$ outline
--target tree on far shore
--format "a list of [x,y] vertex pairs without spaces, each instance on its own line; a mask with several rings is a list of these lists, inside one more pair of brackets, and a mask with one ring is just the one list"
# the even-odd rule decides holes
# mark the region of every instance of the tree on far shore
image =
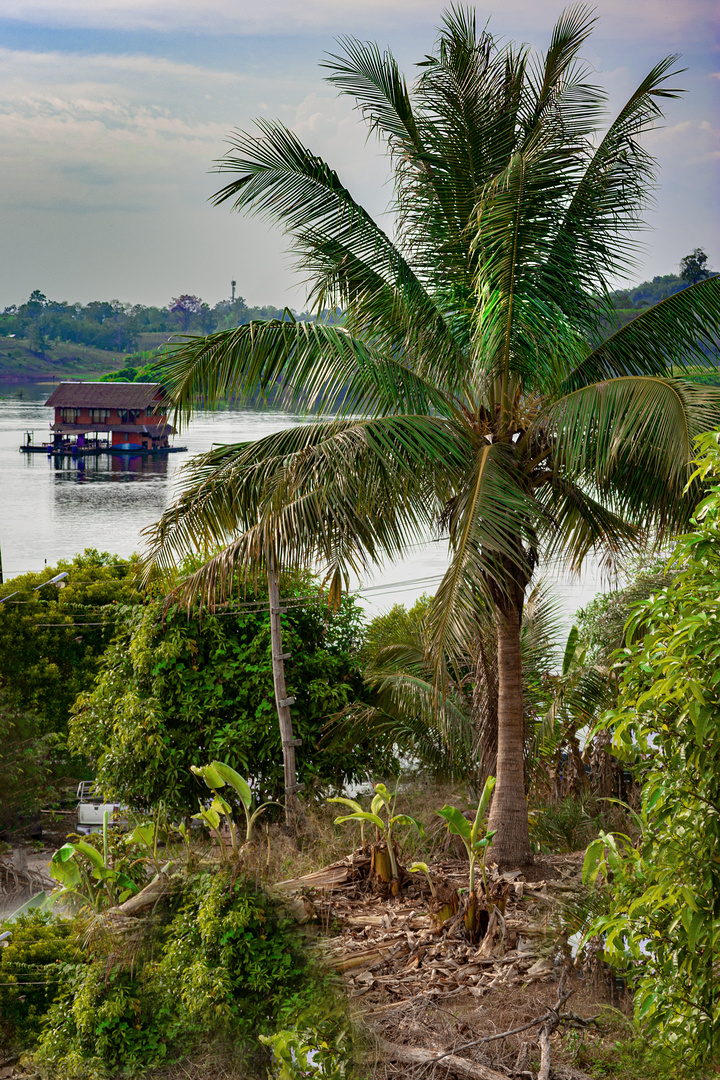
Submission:
[[683,279],[691,284],[695,284],[712,276],[712,272],[707,267],[708,256],[702,249],[696,248],[693,252],[683,258],[680,263],[680,275]]

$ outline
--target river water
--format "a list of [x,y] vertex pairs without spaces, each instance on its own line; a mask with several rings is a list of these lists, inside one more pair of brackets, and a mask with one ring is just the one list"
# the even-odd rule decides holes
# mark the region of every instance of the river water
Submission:
[[[212,444],[253,440],[308,420],[279,411],[242,408],[198,415],[181,435],[175,436],[175,444],[188,446],[188,453],[169,454],[165,459],[109,455],[76,460],[64,459],[61,466],[43,454],[23,454],[18,451],[27,431],[34,433],[34,443],[46,441],[54,411],[43,406],[53,389],[52,384],[0,384],[0,546],[5,579],[52,564],[89,547],[126,556],[142,548],[141,530],[154,523],[171,500],[174,478],[191,454],[209,450]],[[445,543],[429,542],[413,549],[406,559],[384,567],[362,583],[365,602],[371,614],[388,609],[395,602],[410,604],[424,592],[433,593],[448,563]],[[591,568],[579,579],[569,579],[556,573],[548,575],[558,595],[568,629],[575,609],[589,601],[598,589],[595,571]]]

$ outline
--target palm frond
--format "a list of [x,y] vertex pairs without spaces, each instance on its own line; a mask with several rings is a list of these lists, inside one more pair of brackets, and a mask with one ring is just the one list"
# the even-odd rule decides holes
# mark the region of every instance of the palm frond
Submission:
[[599,557],[600,565],[609,570],[615,568],[625,555],[633,549],[640,535],[636,526],[590,495],[577,483],[565,476],[548,474],[547,481],[537,492],[537,497],[544,510],[544,517],[538,534],[545,560],[559,560],[570,573],[578,572],[588,555],[592,553]]
[[565,393],[602,380],[631,375],[647,375],[668,376],[693,367],[714,368],[718,366],[720,335],[720,275],[690,286],[668,297],[640,314],[588,354],[564,381]]
[[199,594],[210,604],[231,594],[236,572],[256,572],[271,552],[280,566],[321,565],[337,587],[352,574],[362,576],[370,565],[400,556],[408,544],[424,540],[453,489],[453,472],[459,474],[469,449],[460,430],[440,417],[406,416],[302,425],[251,443],[217,449],[190,462],[182,471],[179,499],[146,534],[149,547],[146,564],[170,575],[176,558],[189,549],[202,552],[225,545],[225,549],[189,578],[182,592],[187,599]]
[[563,11],[553,29],[549,46],[542,61],[536,58],[529,68],[528,85],[532,91],[523,120],[525,131],[530,132],[549,114],[559,119],[566,132],[574,137],[586,135],[594,131],[607,97],[599,87],[587,81],[591,70],[589,65],[578,61],[578,52],[590,35],[596,19],[590,6],[581,3],[572,5]]
[[561,450],[562,467],[570,475],[582,478],[621,515],[642,528],[662,531],[682,523],[682,503],[690,503],[697,492],[684,493],[690,474],[694,440],[699,433],[720,426],[720,389],[703,386],[680,379],[649,377],[624,377],[588,385],[561,398],[548,407],[539,423],[550,426]]
[[407,85],[399,70],[396,60],[389,51],[382,52],[374,42],[362,42],[350,36],[337,39],[343,53],[331,54],[319,65],[332,73],[326,76],[326,81],[338,88],[339,94],[354,97],[357,108],[371,131],[386,139],[392,154],[412,154],[422,158],[427,155],[422,139],[422,134],[415,117]]
[[660,101],[678,96],[682,91],[667,87],[667,81],[680,73],[673,69],[678,56],[669,56],[653,67],[621,109],[596,148],[586,143],[584,170],[574,189],[554,238],[553,249],[544,269],[545,287],[551,291],[566,314],[572,315],[589,331],[598,331],[600,315],[610,310],[597,305],[596,296],[607,296],[609,279],[625,272],[632,266],[636,248],[632,234],[642,223],[642,215],[652,193],[655,173],[655,161],[638,140],[663,117]]
[[436,659],[438,676],[446,657],[461,656],[477,631],[479,601],[504,596],[517,579],[524,583],[530,579],[532,567],[528,551],[535,548],[539,505],[524,488],[511,454],[503,444],[482,442],[473,455],[472,467],[462,488],[445,513],[450,536],[451,563],[439,586],[428,616],[430,647]]
[[378,351],[372,342],[356,338],[340,327],[298,322],[290,319],[247,323],[237,328],[190,340],[173,351],[163,362],[163,380],[170,402],[174,405],[176,418],[186,422],[198,406],[208,408],[220,401],[261,397],[290,410],[340,413],[451,412],[450,398],[438,386],[409,368],[402,357]]

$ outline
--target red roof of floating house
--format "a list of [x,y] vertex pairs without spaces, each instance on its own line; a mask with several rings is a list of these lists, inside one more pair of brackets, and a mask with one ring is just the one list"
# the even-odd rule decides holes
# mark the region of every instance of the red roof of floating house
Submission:
[[145,408],[161,402],[163,395],[161,386],[157,383],[83,382],[65,382],[58,385],[46,402],[46,406],[57,407],[128,409]]

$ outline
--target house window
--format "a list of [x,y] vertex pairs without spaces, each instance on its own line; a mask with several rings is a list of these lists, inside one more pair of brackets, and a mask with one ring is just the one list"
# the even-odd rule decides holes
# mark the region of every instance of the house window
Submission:
[[134,423],[139,419],[142,410],[137,409],[123,410],[118,410],[121,423]]
[[110,415],[110,410],[102,408],[93,408],[89,410],[90,421],[98,423],[107,423]]
[[72,407],[64,407],[59,409],[60,421],[67,423],[74,423],[77,421],[80,414],[80,409]]

